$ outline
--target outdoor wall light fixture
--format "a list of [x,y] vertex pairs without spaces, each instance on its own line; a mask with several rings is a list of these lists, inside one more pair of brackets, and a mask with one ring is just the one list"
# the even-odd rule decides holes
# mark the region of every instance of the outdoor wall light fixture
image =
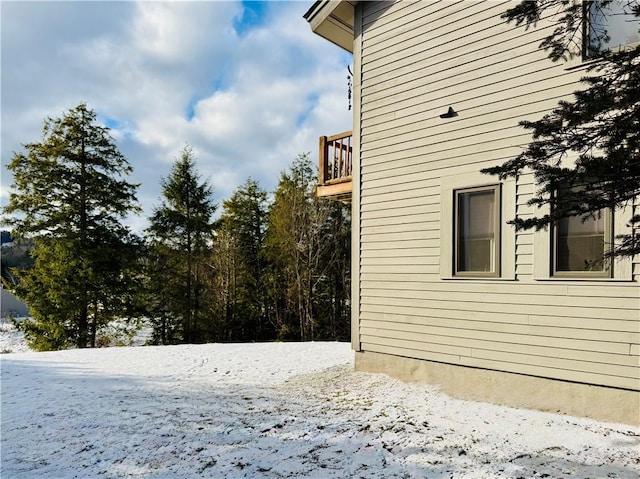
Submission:
[[439,114],[440,118],[445,119],[456,117],[458,116],[458,114],[450,105],[446,113],[440,115]]

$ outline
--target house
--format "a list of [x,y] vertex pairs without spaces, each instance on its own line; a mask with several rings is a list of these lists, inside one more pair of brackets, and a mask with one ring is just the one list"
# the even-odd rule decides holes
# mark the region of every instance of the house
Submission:
[[[593,246],[624,230],[636,204],[592,222],[568,221],[552,229],[561,239],[547,231],[515,231],[506,220],[535,213],[527,203],[536,188],[531,174],[503,182],[478,171],[516,156],[532,137],[517,124],[521,119],[538,119],[577,89],[586,64],[581,58],[553,64],[537,46],[553,26],[553,19],[544,19],[532,30],[508,24],[501,18],[510,1],[396,1],[368,2],[320,0],[304,16],[315,33],[353,53],[354,131],[321,138],[319,195],[352,203],[353,225],[352,338],[357,371],[385,372],[400,378],[434,383],[453,396],[634,424],[640,424],[640,258],[625,259],[604,267]],[[565,249],[553,246],[563,240]]]

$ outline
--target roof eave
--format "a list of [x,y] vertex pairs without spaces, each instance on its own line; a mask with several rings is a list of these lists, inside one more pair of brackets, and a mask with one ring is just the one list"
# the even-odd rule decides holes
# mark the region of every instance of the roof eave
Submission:
[[303,16],[308,22],[313,32],[346,50],[351,53],[353,52],[354,26],[354,8],[357,1],[323,0],[317,0]]

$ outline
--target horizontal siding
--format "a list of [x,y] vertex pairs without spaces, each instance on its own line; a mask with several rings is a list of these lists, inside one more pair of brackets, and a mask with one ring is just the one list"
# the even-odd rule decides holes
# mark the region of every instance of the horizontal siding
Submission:
[[[368,2],[363,4],[360,121],[360,199],[359,206],[360,242],[360,342],[362,350],[629,389],[640,389],[640,259],[634,259],[632,282],[602,281],[534,281],[533,276],[535,253],[533,232],[523,231],[515,233],[515,274],[514,280],[445,280],[440,277],[441,221],[452,221],[441,217],[441,177],[469,174],[514,157],[530,142],[530,135],[518,126],[519,120],[539,118],[579,87],[580,72],[552,63],[536,47],[554,24],[544,18],[537,29],[526,30],[505,24],[500,18],[509,2]],[[531,174],[518,177],[513,200],[518,218],[532,217],[533,209],[528,203],[536,188]],[[452,105],[459,115],[449,121],[438,118]],[[486,176],[486,185],[497,180]]]
[[[407,305],[420,305],[419,301],[459,302],[466,302],[478,305],[491,304],[523,306],[523,310],[534,314],[539,311],[532,307],[537,306],[546,307],[549,302],[559,303],[583,317],[626,319],[636,322],[638,309],[634,310],[630,306],[636,306],[640,309],[640,300],[631,301],[624,296],[582,294],[572,288],[555,288],[551,285],[547,289],[552,290],[547,294],[540,293],[532,294],[530,285],[526,287],[511,288],[507,285],[499,291],[491,291],[488,285],[470,285],[464,289],[459,287],[464,280],[458,281],[446,282],[447,288],[413,291],[385,289],[374,289],[370,292],[362,292],[363,300],[370,297],[373,302],[382,294],[387,297],[393,296],[390,304]],[[566,294],[559,294],[562,290],[566,290]],[[621,289],[626,294],[631,292]]]
[[[640,256],[636,256],[634,259],[632,268],[632,276],[636,282],[640,282]],[[635,198],[633,206],[633,210],[632,215],[635,216],[640,215],[640,198]],[[636,226],[635,233],[637,234],[639,227],[640,229],[640,224]]]
[[[611,352],[622,355],[633,354],[633,349],[623,343],[632,344],[638,342],[640,333],[636,331],[617,331],[610,329],[606,321],[600,321],[601,326],[608,330],[594,329],[593,324],[585,323],[583,328],[576,328],[569,325],[561,326],[564,322],[548,326],[533,324],[529,316],[519,315],[516,322],[512,321],[510,313],[493,317],[460,319],[452,312],[445,310],[433,311],[434,316],[406,316],[376,312],[363,314],[363,328],[369,327],[446,336],[481,338],[483,331],[489,338],[496,339],[492,334],[509,333],[515,338],[524,335],[519,342],[527,344],[530,338],[533,343],[541,341],[544,346],[557,339],[569,339],[577,346],[581,340],[585,350]],[[621,327],[628,327],[628,323],[619,323]]]
[[540,316],[515,312],[477,311],[461,309],[453,309],[453,305],[449,305],[449,308],[435,309],[427,312],[423,310],[411,309],[403,311],[399,308],[379,308],[375,306],[367,307],[362,314],[362,321],[371,318],[375,320],[385,320],[397,323],[418,324],[428,323],[429,324],[441,322],[443,325],[455,328],[459,321],[472,321],[476,324],[487,323],[492,323],[493,330],[500,331],[500,325],[504,324],[519,325],[529,325],[536,328],[542,328],[546,327],[573,330],[577,335],[587,332],[594,335],[602,333],[601,339],[605,341],[606,333],[620,334],[627,338],[621,341],[629,341],[631,352],[637,343],[637,330],[630,321],[562,316]]
[[[449,348],[464,348],[460,355],[473,356],[470,350],[497,351],[504,353],[530,354],[534,356],[549,357],[588,363],[586,371],[593,370],[595,362],[600,370],[608,370],[613,366],[623,366],[620,370],[623,376],[640,378],[640,368],[637,368],[637,358],[630,355],[628,347],[621,351],[623,347],[620,343],[606,343],[599,341],[580,340],[563,338],[539,337],[528,334],[522,334],[473,331],[464,336],[464,332],[458,331],[453,336],[451,328],[412,328],[405,332],[394,324],[392,328],[385,328],[362,326],[361,333],[365,341],[374,342],[374,338],[380,339],[389,338],[406,341],[418,341],[439,348],[441,352],[452,352]],[[439,329],[444,329],[446,334],[441,334]]]
[[[418,315],[425,310],[452,307],[452,299],[427,299],[423,300],[376,296],[372,298],[365,296],[361,298],[361,310],[378,310],[388,312],[394,312]],[[460,309],[468,309],[478,312],[492,313],[491,312],[514,314],[526,309],[528,315],[543,315],[549,312],[549,303],[554,302],[550,300],[543,304],[529,304],[523,306],[517,299],[513,300],[505,295],[498,295],[502,297],[492,301],[481,302],[469,300],[457,302],[456,306]],[[635,330],[637,325],[635,313],[627,309],[620,308],[615,310],[606,308],[565,306],[555,304],[553,308],[554,313],[559,316],[575,315],[586,320],[591,319],[619,320],[628,322],[628,329]],[[470,292],[461,296],[471,296]],[[541,303],[545,301],[544,297],[540,298]],[[528,302],[532,303],[534,299],[527,299]],[[425,267],[420,269],[429,270]],[[564,298],[565,301],[570,298]]]
[[454,292],[472,293],[480,291],[489,294],[524,294],[551,298],[555,297],[559,301],[568,295],[585,298],[609,298],[622,302],[629,302],[629,307],[640,307],[640,297],[634,293],[638,292],[637,284],[630,282],[616,282],[612,283],[592,281],[578,282],[574,283],[561,281],[555,282],[536,282],[534,289],[531,282],[487,280],[455,280],[443,281],[425,276],[413,281],[398,281],[391,283],[364,278],[362,282],[369,290],[382,290],[386,293],[396,296],[402,296],[404,290],[409,295],[420,295],[434,293],[444,296]]

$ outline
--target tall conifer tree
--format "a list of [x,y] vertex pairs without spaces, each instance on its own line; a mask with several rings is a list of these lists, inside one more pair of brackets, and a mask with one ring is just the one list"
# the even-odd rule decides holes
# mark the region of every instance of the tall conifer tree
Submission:
[[59,118],[45,120],[42,141],[23,145],[27,153],[15,153],[8,167],[13,174],[13,189],[5,213],[11,215],[5,222],[13,227],[12,234],[19,238],[30,238],[35,244],[34,254],[35,264],[32,269],[18,273],[20,284],[16,291],[29,306],[34,320],[26,324],[27,336],[37,349],[59,349],[74,343],[77,347],[95,346],[97,328],[124,312],[123,297],[128,297],[127,290],[133,287],[130,274],[135,258],[133,235],[121,222],[127,214],[138,210],[135,194],[137,186],[128,182],[125,177],[132,171],[130,165],[117,148],[107,128],[96,124],[96,114],[82,103]]
[[220,262],[220,266],[225,265],[226,272],[219,272],[227,275],[225,300],[222,313],[228,334],[236,340],[256,340],[273,339],[273,331],[268,325],[266,314],[265,269],[264,245],[267,217],[267,194],[254,179],[249,179],[238,188],[228,200],[224,201],[218,237],[219,248],[215,254],[226,254],[226,261]]
[[154,212],[150,219],[150,226],[147,231],[151,239],[151,255],[154,266],[150,271],[153,288],[159,295],[155,304],[156,329],[165,328],[159,335],[166,342],[184,341],[189,343],[206,341],[211,327],[206,305],[207,297],[204,293],[205,283],[205,259],[210,250],[213,239],[214,226],[212,218],[217,206],[212,199],[213,190],[207,181],[201,181],[195,165],[195,159],[191,147],[185,147],[174,164],[169,175],[162,183],[163,202]]

